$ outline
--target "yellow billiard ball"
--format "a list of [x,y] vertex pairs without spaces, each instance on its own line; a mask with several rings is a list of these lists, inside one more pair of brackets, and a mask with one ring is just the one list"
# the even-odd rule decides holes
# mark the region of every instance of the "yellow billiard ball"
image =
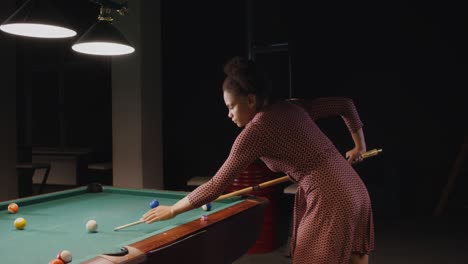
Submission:
[[26,224],[26,220],[24,218],[21,217],[17,218],[14,222],[14,224],[15,228],[19,230],[23,230],[25,228]]

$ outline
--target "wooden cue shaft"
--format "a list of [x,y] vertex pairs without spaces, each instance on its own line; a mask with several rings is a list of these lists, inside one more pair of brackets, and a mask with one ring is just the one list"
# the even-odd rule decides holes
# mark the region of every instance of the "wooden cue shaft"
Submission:
[[289,181],[289,176],[281,176],[283,177],[276,178],[276,179],[261,183],[258,185],[248,187],[223,195],[219,196],[215,201],[217,201],[229,198],[235,196],[247,193],[256,189],[259,189],[267,187],[273,185]]
[[[289,176],[283,176],[276,179],[265,182],[258,185],[248,187],[223,195],[219,196],[215,201],[217,201],[244,194],[248,193],[255,190],[260,189],[271,186],[277,184],[285,182],[289,180]],[[363,159],[364,159],[378,155],[383,150],[381,149],[373,149],[366,152],[361,155]]]
[[114,232],[115,231],[126,228],[132,226],[143,223],[145,222],[143,220],[139,220],[128,224],[127,224],[120,226],[114,228]]

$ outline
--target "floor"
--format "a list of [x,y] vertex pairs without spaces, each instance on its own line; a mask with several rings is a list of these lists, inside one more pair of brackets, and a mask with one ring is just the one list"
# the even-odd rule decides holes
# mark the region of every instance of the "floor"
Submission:
[[[438,217],[402,218],[397,218],[375,219],[375,249],[370,256],[369,264],[468,264],[468,207],[465,211],[450,216]],[[288,253],[288,236],[283,234],[284,242],[276,250],[263,254],[246,254],[237,260],[232,264],[291,264],[292,261]],[[44,192],[52,192],[69,188],[60,186],[47,186]],[[281,221],[282,225],[288,228],[288,221]]]
[[293,260],[289,257],[288,250],[288,246],[284,245],[282,246],[276,250],[269,253],[261,254],[247,254],[235,261],[233,264],[291,264]]
[[[416,218],[408,219],[388,219],[376,221],[375,232],[375,249],[370,256],[369,264],[468,264],[468,217],[466,216]],[[272,252],[265,254],[245,255],[236,261],[235,264],[280,264],[293,263],[285,251],[285,245]]]

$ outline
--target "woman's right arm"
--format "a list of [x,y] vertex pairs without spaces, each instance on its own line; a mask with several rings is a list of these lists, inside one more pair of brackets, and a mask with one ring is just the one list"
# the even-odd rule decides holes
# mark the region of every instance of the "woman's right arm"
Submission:
[[159,206],[150,210],[143,215],[142,219],[147,223],[151,223],[157,221],[170,219],[181,213],[194,209],[214,200],[220,196],[223,192],[245,168],[261,156],[266,142],[264,134],[254,127],[243,130],[236,139],[231,149],[229,156],[218,171],[215,176],[205,183],[171,206]]
[[189,202],[195,207],[199,207],[219,197],[227,187],[231,185],[235,178],[252,163],[262,155],[267,144],[266,141],[265,133],[261,132],[255,125],[243,130],[236,139],[231,149],[229,156],[215,175],[207,182],[197,188],[188,195]]

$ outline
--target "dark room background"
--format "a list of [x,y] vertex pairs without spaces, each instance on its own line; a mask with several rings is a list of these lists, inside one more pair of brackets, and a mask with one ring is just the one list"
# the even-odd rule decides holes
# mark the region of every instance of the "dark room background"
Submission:
[[[18,162],[31,160],[31,148],[50,148],[57,147],[93,150],[93,160],[109,159],[112,150],[111,89],[110,58],[89,56],[74,52],[70,49],[73,39],[52,39],[24,38],[18,37],[16,41],[17,45],[16,53],[17,81],[17,128]],[[98,7],[90,1],[51,1],[63,13],[69,23],[74,25],[79,34],[84,33],[89,26],[93,24],[99,11]],[[24,1],[16,1],[19,6]]]
[[[280,52],[256,56],[257,61],[267,66],[274,80],[274,96],[312,98],[322,96],[346,96],[354,99],[364,123],[368,148],[384,148],[384,154],[356,167],[368,186],[378,215],[431,215],[439,199],[467,133],[467,113],[466,98],[462,94],[467,84],[466,50],[468,22],[460,10],[453,6],[406,4],[367,3],[362,2],[334,3],[301,3],[276,0],[278,1],[254,1],[251,17],[253,21],[253,42],[258,45],[288,43],[291,57],[291,75],[287,74],[287,55]],[[230,146],[239,130],[228,120],[221,93],[222,65],[232,55],[245,55],[249,53],[245,2],[183,4],[187,8],[179,9],[180,3],[169,0],[166,4],[165,66],[164,95],[165,163],[166,181],[169,188],[180,188],[189,177],[213,175],[227,156]],[[341,120],[324,120],[319,123],[344,154],[351,146],[352,142]],[[453,204],[463,203],[463,189],[467,187],[463,182],[464,168],[452,197],[457,196]]]
[[[223,163],[239,130],[228,118],[221,91],[223,77],[222,66],[228,58],[237,55],[247,56],[251,50],[249,42],[259,46],[288,43],[288,51],[258,54],[256,60],[268,69],[274,82],[274,97],[279,98],[299,97],[311,99],[322,96],[345,96],[353,99],[361,115],[368,149],[382,148],[384,153],[356,167],[370,191],[377,216],[430,215],[435,207],[468,132],[466,97],[462,95],[467,86],[468,22],[463,8],[427,4],[423,5],[348,2],[344,3],[303,3],[280,0],[255,0],[249,12],[247,1],[172,1],[162,1],[164,178],[166,189],[183,190],[187,180],[195,176],[212,176]],[[23,148],[65,146],[92,148],[101,153],[101,158],[108,159],[112,151],[110,60],[77,55],[68,50],[69,44],[19,41],[17,50],[18,84],[18,146]],[[82,31],[95,19],[95,11],[89,1],[68,1],[61,8],[76,25],[82,25]],[[318,122],[343,154],[352,147],[352,140],[341,120],[337,118]],[[464,166],[451,202],[454,207],[466,205],[466,164]],[[31,83],[38,85],[47,93],[36,94],[31,88]]]

